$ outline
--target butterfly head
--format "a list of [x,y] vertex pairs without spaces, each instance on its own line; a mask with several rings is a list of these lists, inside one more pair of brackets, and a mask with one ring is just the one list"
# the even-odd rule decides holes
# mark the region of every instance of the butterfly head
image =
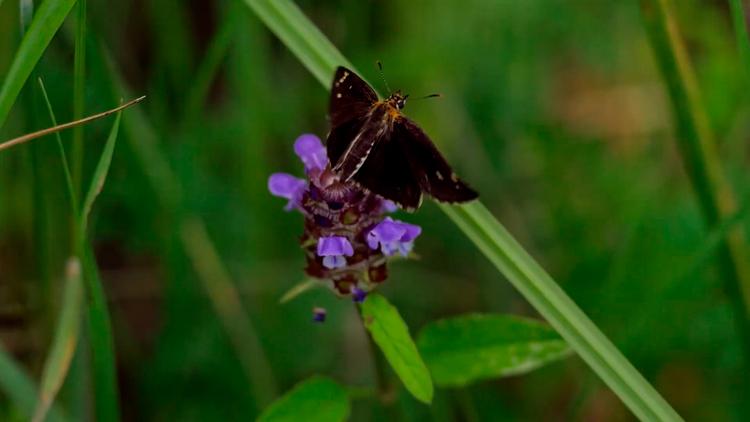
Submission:
[[407,100],[409,96],[409,94],[403,95],[399,89],[390,95],[386,101],[392,106],[400,110],[404,108]]

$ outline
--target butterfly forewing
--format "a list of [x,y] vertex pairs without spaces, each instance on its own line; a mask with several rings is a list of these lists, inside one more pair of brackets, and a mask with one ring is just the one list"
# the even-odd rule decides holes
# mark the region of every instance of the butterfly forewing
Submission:
[[422,190],[439,201],[454,203],[470,201],[478,197],[477,193],[457,177],[450,166],[425,133],[412,121],[404,117],[400,117],[394,126],[392,138],[398,141],[401,147],[413,174]]
[[329,104],[329,116],[332,129],[353,119],[360,118],[367,114],[374,103],[378,101],[377,93],[362,79],[349,69],[339,66],[336,71],[332,82],[330,99]]

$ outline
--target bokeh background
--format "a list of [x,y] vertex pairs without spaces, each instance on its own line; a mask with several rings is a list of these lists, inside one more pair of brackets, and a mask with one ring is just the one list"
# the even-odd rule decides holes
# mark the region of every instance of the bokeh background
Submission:
[[[443,98],[409,103],[405,113],[419,122],[492,212],[687,420],[742,419],[742,353],[714,254],[717,232],[706,225],[678,152],[670,100],[646,33],[638,2],[605,2],[593,0],[468,1],[464,2],[300,0],[298,4],[369,81],[380,82],[375,60],[382,60],[389,84],[415,96],[439,91]],[[281,210],[285,202],[267,193],[267,176],[275,170],[303,174],[291,145],[300,133],[327,134],[327,92],[240,1],[184,2],[174,0],[88,2],[86,113],[107,109],[122,99],[147,94],[147,101],[125,113],[111,171],[92,218],[91,236],[112,313],[123,414],[126,420],[249,420],[265,405],[253,389],[249,367],[266,364],[242,352],[257,339],[265,352],[271,372],[260,381],[272,395],[313,374],[326,374],[352,386],[373,385],[374,375],[366,339],[353,305],[320,288],[280,305],[280,295],[303,279],[304,260],[297,242],[303,218]],[[47,138],[0,154],[0,341],[37,380],[52,337],[70,241],[66,193],[55,143]],[[418,213],[398,217],[425,228],[415,247],[421,259],[395,263],[382,292],[398,307],[414,334],[428,321],[473,311],[538,316],[435,205],[427,201]],[[578,357],[572,357],[527,375],[480,383],[460,390],[439,390],[432,408],[424,407],[399,389],[396,407],[402,420],[630,420],[634,417]],[[675,10],[727,176],[741,199],[748,188],[749,100],[726,1],[678,0]],[[46,52],[0,133],[3,140],[50,125],[36,78],[43,77],[59,121],[71,120],[75,21],[69,18]],[[92,395],[83,353],[77,355],[60,401],[72,415],[84,418]],[[0,76],[6,71],[20,40],[18,0],[0,3]],[[110,119],[85,126],[84,180],[89,178],[112,123]],[[211,265],[214,247],[239,302],[210,300],[225,289],[201,281],[200,269]],[[380,420],[389,414],[376,400],[355,400],[352,420]],[[322,326],[310,323],[312,306],[327,307],[330,319]],[[0,419],[19,419],[13,405],[0,394]],[[185,231],[184,221],[202,221],[206,236]]]

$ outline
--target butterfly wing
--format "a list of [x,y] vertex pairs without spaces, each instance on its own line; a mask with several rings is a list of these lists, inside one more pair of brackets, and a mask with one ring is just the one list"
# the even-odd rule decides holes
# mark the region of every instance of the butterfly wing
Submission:
[[453,203],[470,201],[478,197],[478,193],[458,178],[448,163],[425,133],[412,121],[402,115],[394,124],[392,139],[397,140],[405,160],[408,164],[415,180],[423,191],[439,201]]
[[332,166],[336,165],[349,147],[351,142],[355,139],[360,132],[365,122],[365,118],[354,118],[349,120],[331,128],[326,141],[327,154]]
[[406,210],[415,210],[421,205],[422,193],[419,185],[412,172],[406,157],[403,152],[399,143],[393,140],[390,133],[382,137],[375,145],[359,171],[352,178],[368,190],[394,202]]
[[329,116],[331,129],[327,137],[326,144],[328,156],[332,165],[336,165],[360,132],[374,103],[378,100],[377,95],[367,83],[349,69],[339,66],[336,71],[332,82],[329,106]]
[[378,101],[377,93],[362,79],[352,71],[344,67],[340,66],[336,70],[331,87],[331,94],[329,102],[329,115],[331,127],[334,128],[350,120],[363,117],[374,103]]

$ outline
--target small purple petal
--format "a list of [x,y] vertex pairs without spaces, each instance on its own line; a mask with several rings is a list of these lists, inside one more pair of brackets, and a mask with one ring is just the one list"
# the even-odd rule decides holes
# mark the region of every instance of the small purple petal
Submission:
[[409,242],[413,240],[420,235],[422,230],[420,226],[398,221],[400,222],[402,228],[406,231],[399,241],[403,242]]
[[271,193],[276,196],[288,199],[289,201],[285,209],[289,210],[299,205],[303,194],[307,186],[307,182],[304,180],[286,173],[273,173],[268,180],[268,188]]
[[379,245],[381,250],[386,256],[390,256],[397,252],[404,256],[408,255],[413,246],[413,240],[421,234],[421,227],[411,224],[391,219],[387,217],[377,225],[367,234],[366,239],[368,246],[372,249],[377,249]]
[[346,259],[341,255],[330,255],[328,256],[324,256],[322,262],[324,267],[330,269],[334,269],[344,267],[346,264]]
[[317,252],[318,256],[324,257],[329,256],[336,256],[340,255],[353,256],[353,248],[350,242],[345,237],[339,236],[328,236],[326,237],[322,237],[318,239]]
[[303,162],[307,171],[315,169],[320,170],[324,170],[328,162],[326,149],[317,136],[310,134],[303,134],[295,140],[294,148],[295,152]]
[[327,313],[326,309],[318,307],[314,307],[316,308],[313,308],[313,321],[321,323],[325,321]]
[[365,299],[367,295],[367,292],[355,286],[351,288],[351,292],[353,301],[356,303],[362,303]]

